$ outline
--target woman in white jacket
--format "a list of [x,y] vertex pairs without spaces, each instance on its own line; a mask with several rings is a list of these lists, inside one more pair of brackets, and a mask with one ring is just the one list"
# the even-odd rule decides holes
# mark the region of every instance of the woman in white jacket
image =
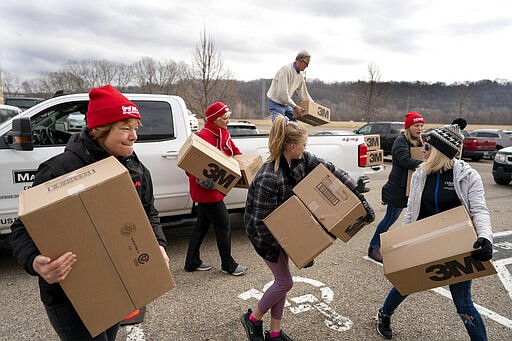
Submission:
[[[490,260],[492,256],[492,235],[490,215],[485,202],[484,190],[481,178],[477,171],[464,161],[455,159],[456,155],[460,148],[463,138],[458,125],[451,125],[435,129],[424,135],[425,144],[423,150],[426,159],[413,174],[411,181],[411,189],[407,207],[402,224],[407,224],[461,205],[469,212],[476,230],[477,238],[473,246],[476,249],[471,256],[482,261]],[[482,318],[474,306],[471,297],[471,280],[450,285],[449,288],[458,313],[463,322],[472,341],[479,340],[487,340],[486,330]],[[395,310],[407,296],[402,296],[396,289],[392,288],[378,314],[378,332],[387,339],[392,339],[391,316]]]

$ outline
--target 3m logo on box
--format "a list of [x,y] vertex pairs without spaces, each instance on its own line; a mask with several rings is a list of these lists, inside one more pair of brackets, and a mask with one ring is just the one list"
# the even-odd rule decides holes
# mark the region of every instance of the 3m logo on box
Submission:
[[436,264],[427,267],[425,271],[427,273],[434,273],[435,275],[428,277],[434,281],[443,281],[448,280],[453,277],[459,277],[464,275],[473,274],[475,271],[480,272],[486,270],[485,265],[480,261],[475,259],[470,256],[463,257],[464,263],[465,264],[461,264],[458,260],[451,260],[444,263]]
[[210,179],[215,183],[227,189],[232,185],[236,178],[233,174],[228,174],[228,170],[224,169],[219,164],[211,163],[207,165],[211,168],[207,169],[203,169],[202,173],[206,178]]

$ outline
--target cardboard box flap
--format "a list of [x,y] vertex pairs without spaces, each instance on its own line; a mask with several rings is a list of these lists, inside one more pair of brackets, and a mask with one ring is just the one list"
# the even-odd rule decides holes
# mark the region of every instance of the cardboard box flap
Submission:
[[[224,164],[235,172],[238,167],[239,169],[239,164],[234,158],[230,157],[214,146],[195,134],[191,134],[189,137],[180,149],[178,155],[178,162],[184,155],[187,151],[189,146],[202,146],[205,148],[201,148],[201,151],[213,159],[222,159],[223,164]],[[237,172],[240,173],[240,171]]]
[[[440,259],[467,252],[473,250],[472,246],[476,239],[476,234],[471,220],[464,207],[460,206],[452,209],[403,226],[386,232],[380,235],[381,239],[382,251],[385,256],[384,271],[386,273],[394,272],[409,268],[415,265],[429,263]],[[415,256],[410,258],[411,253]],[[455,239],[457,243],[451,242]],[[446,238],[449,234],[450,238]]]
[[128,172],[127,169],[112,156],[94,163],[33,187],[28,191],[22,191],[24,199],[19,201],[20,204],[18,210],[20,216],[54,203],[64,199],[68,196],[85,190],[103,183],[109,180],[113,177],[121,175]]

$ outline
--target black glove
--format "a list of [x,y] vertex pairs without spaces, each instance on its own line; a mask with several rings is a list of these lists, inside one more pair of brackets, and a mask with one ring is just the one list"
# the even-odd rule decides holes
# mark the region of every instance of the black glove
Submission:
[[474,259],[481,261],[487,261],[491,259],[492,259],[493,253],[493,247],[491,242],[485,238],[481,237],[479,237],[475,243],[474,242],[473,248],[478,250],[473,251],[471,255]]
[[196,178],[196,182],[203,187],[207,189],[213,189],[214,187],[214,183],[211,179],[205,180],[201,180],[198,178]]
[[372,223],[375,219],[375,214],[373,210],[370,206],[368,202],[365,200],[363,200],[362,203],[367,215],[365,219],[365,223],[368,224]]

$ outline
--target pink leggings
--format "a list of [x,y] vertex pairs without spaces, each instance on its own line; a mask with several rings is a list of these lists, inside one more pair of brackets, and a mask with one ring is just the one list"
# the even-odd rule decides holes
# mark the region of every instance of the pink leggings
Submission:
[[258,304],[258,308],[264,315],[270,308],[271,312],[271,317],[275,319],[282,319],[286,296],[293,286],[293,282],[289,267],[288,256],[281,252],[277,263],[264,260],[274,276],[274,283],[266,290]]

